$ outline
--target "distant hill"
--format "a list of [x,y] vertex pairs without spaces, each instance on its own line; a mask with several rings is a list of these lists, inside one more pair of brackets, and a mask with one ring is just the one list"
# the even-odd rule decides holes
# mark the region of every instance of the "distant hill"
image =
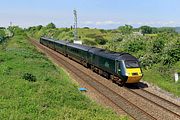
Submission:
[[175,31],[179,33],[180,33],[180,27],[175,27]]

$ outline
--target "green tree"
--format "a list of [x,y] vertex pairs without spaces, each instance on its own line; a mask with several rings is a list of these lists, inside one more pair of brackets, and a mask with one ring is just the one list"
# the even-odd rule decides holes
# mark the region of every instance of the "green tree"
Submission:
[[164,46],[164,44],[165,44],[163,39],[158,39],[154,41],[153,46],[153,53],[160,53],[162,50]]
[[178,61],[180,61],[180,48],[179,50],[180,46],[180,41],[178,40],[175,42],[174,42],[166,48],[163,52],[163,64],[166,65],[170,65],[174,64]]
[[25,33],[24,29],[23,29],[18,26],[12,26],[8,28],[13,34],[20,35],[25,35]]
[[95,42],[99,44],[100,45],[105,45],[107,41],[107,40],[103,38],[104,37],[100,35],[96,35],[95,38]]
[[149,26],[141,26],[140,28],[141,32],[143,35],[146,34],[151,34],[152,32],[152,28]]
[[91,29],[88,27],[84,27],[84,29]]
[[2,29],[0,29],[0,35],[1,37],[5,37],[5,31]]
[[41,30],[41,29],[43,26],[42,25],[38,25],[36,28],[37,30]]
[[54,23],[49,23],[46,27],[46,28],[51,29],[57,28],[56,27]]
[[122,26],[118,27],[118,30],[120,30],[122,34],[128,34],[132,33],[133,29],[134,28],[130,25],[124,25],[126,26]]

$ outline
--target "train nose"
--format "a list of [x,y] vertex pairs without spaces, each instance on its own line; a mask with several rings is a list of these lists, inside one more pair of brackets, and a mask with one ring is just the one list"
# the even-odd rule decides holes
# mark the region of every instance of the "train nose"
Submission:
[[128,68],[130,69],[126,69],[126,74],[128,77],[126,84],[127,83],[135,83],[139,82],[142,77],[143,76],[140,68]]
[[143,76],[136,76],[134,77],[128,76],[127,82],[125,83],[138,83],[142,77]]

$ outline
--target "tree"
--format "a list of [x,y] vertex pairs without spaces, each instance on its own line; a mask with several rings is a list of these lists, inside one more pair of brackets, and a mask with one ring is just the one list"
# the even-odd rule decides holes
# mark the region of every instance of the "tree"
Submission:
[[5,31],[1,29],[0,30],[0,37],[5,37]]
[[153,44],[153,50],[152,48],[153,53],[160,53],[162,50],[164,46],[164,44],[165,44],[163,39],[158,39],[154,41]]
[[152,28],[149,26],[141,26],[140,28],[141,32],[143,35],[146,34],[151,34],[152,32]]
[[104,37],[100,35],[96,35],[95,38],[95,42],[99,44],[99,45],[103,45],[106,44],[107,40],[103,38]]
[[161,33],[165,32],[166,33],[176,33],[175,29],[170,27],[160,27],[162,28],[158,28],[158,32]]
[[89,29],[89,27],[84,27],[84,29]]
[[38,29],[36,30],[41,30],[41,29],[43,26],[42,25],[38,25],[36,28]]
[[56,27],[54,23],[50,23],[45,27],[51,29],[57,28]]
[[130,25],[124,25],[126,26],[121,26],[117,28],[123,33],[121,34],[128,34],[132,33],[133,27]]

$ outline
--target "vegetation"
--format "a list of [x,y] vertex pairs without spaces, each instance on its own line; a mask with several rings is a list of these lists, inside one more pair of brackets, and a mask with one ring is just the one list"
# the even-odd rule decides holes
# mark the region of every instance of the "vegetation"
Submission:
[[62,69],[55,66],[46,58],[44,54],[40,53],[29,43],[25,34],[21,28],[17,27],[11,27],[11,28],[15,34],[14,37],[9,40],[5,50],[0,49],[0,87],[0,119],[3,120],[7,119],[20,120],[38,120],[36,119],[49,120],[55,119],[64,120],[62,119],[71,120],[81,120],[79,119],[88,120],[101,119],[105,120],[128,119],[127,117],[121,118],[115,114],[115,113],[100,106],[88,99],[85,95],[81,94],[78,88],[77,84],[73,83],[67,75]]
[[146,34],[151,34],[152,32],[152,28],[148,26],[143,26],[141,27],[140,28],[140,29],[143,35]]
[[[159,86],[164,89],[173,93],[178,96],[180,96],[180,82],[175,84],[173,79],[174,79],[174,72],[180,72],[180,35],[174,31],[177,31],[177,28],[166,27],[158,28],[147,26],[142,26],[138,28],[134,28],[130,25],[124,25],[126,26],[121,26],[116,29],[112,30],[96,29],[92,29],[87,27],[83,28],[78,28],[79,39],[83,41],[83,44],[99,47],[114,51],[121,52],[126,52],[130,53],[135,56],[139,59],[144,70],[144,76],[143,80],[149,81],[154,84]],[[31,29],[30,28],[26,30],[29,35],[39,39],[40,36],[48,36],[56,39],[73,41],[73,31],[72,27],[70,28],[52,28],[48,29],[47,27],[42,27],[39,31],[36,26]],[[159,76],[152,81],[152,77],[147,75]],[[170,85],[172,87],[166,87]]]
[[4,29],[0,29],[0,35],[1,37],[5,37],[5,33]]

